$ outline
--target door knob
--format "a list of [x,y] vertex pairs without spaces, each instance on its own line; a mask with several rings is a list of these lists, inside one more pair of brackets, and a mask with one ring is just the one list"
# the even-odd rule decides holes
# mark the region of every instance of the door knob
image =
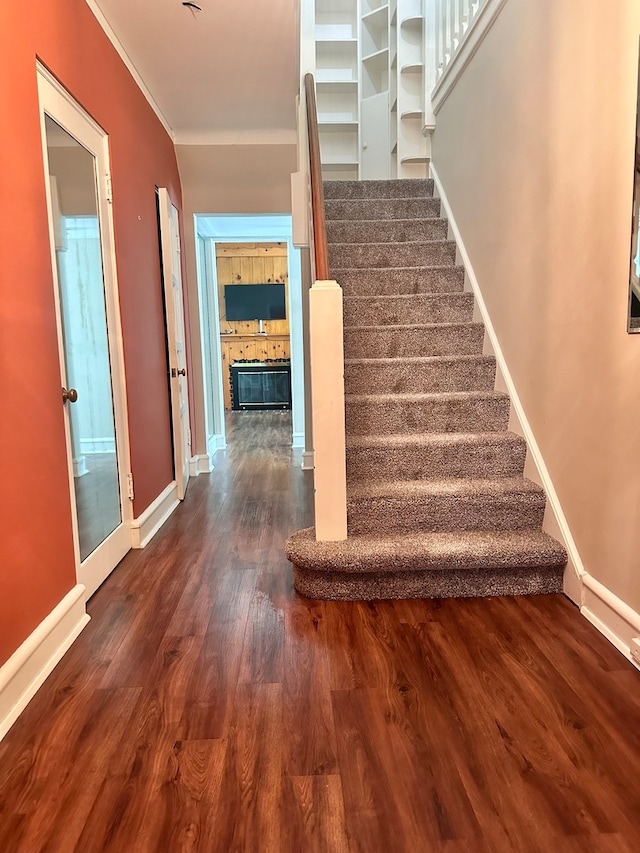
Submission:
[[173,368],[172,367],[171,373],[173,378],[175,378],[179,376],[185,376],[186,378],[186,368],[179,369]]
[[63,404],[67,402],[74,403],[78,400],[78,394],[77,390],[73,388],[67,389],[63,387],[62,390],[62,398]]

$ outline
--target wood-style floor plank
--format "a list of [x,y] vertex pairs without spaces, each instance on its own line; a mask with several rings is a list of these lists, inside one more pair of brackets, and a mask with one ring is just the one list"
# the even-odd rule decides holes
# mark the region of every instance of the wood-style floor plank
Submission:
[[350,853],[636,853],[640,841],[640,674],[561,596],[401,602],[313,602],[296,595],[282,545],[289,532],[312,523],[312,484],[291,447],[290,416],[286,413],[229,413],[227,453],[217,455],[215,471],[191,482],[186,499],[144,551],[131,552],[89,603],[91,622],[0,745],[0,852],[18,853]]

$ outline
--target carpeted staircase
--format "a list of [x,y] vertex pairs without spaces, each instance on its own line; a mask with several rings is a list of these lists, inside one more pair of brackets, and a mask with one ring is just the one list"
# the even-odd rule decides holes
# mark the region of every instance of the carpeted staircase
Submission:
[[301,594],[314,598],[360,600],[391,598],[476,596],[560,592],[566,556],[563,546],[541,531],[546,498],[541,488],[524,478],[525,440],[507,430],[510,399],[495,389],[495,358],[483,354],[484,326],[473,321],[474,295],[464,292],[464,269],[455,265],[456,246],[447,239],[447,226],[429,180],[325,182],[331,273],[343,288],[347,449],[348,539],[341,542],[315,542],[313,527],[296,533],[287,541],[287,555],[293,564],[295,585]]

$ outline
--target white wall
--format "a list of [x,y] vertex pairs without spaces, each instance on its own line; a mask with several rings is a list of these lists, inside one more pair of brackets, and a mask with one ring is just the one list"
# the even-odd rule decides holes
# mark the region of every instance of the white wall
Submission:
[[640,6],[637,0],[581,0],[508,0],[482,45],[438,113],[433,143],[433,160],[454,213],[527,416],[543,454],[586,571],[633,608],[640,611],[640,469],[637,464],[640,441],[640,336],[626,334],[635,116]]

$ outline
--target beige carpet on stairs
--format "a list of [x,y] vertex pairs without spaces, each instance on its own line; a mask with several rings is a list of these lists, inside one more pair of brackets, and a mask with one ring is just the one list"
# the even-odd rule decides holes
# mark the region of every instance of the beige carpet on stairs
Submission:
[[495,390],[495,358],[483,354],[484,326],[473,321],[473,295],[464,292],[464,270],[455,265],[456,246],[447,239],[447,226],[429,180],[325,182],[331,274],[343,288],[347,449],[348,537],[344,542],[316,542],[313,528],[299,531],[287,540],[286,553],[293,565],[296,590],[311,598],[358,600],[415,597],[454,597],[560,592],[567,555],[562,545],[541,531],[546,499],[541,488],[524,478],[525,445],[523,439],[507,430],[510,402],[507,395]]

